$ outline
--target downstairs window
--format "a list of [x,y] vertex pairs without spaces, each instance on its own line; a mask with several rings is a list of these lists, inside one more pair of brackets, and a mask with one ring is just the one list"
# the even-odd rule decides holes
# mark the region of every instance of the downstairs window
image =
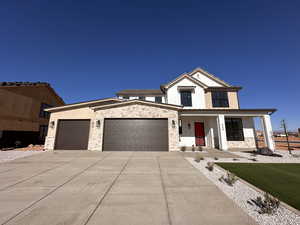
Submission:
[[225,118],[226,133],[227,137],[227,141],[244,141],[243,127],[242,120],[241,118]]

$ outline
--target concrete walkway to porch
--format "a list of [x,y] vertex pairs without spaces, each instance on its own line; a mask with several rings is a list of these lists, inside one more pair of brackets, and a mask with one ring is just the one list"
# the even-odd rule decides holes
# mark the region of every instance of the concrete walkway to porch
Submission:
[[182,153],[178,152],[104,152],[78,151],[55,151],[36,155],[0,164],[0,224],[23,224],[38,225],[42,224],[89,225],[101,224],[106,225],[190,225],[227,225],[256,224],[253,220],[220,191],[216,186],[184,159]]

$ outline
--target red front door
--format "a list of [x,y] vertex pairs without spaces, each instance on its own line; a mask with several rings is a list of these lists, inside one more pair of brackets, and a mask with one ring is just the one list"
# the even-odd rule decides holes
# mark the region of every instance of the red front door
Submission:
[[199,122],[195,122],[195,138],[196,146],[205,146],[205,136],[204,127],[204,123]]

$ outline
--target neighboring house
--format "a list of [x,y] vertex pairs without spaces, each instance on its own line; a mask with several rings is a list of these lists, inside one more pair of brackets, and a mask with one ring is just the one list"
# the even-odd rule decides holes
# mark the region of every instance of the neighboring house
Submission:
[[229,84],[201,69],[196,69],[192,72],[183,74],[167,84],[163,85],[157,90],[124,90],[117,93],[117,98],[112,98],[90,101],[51,108],[45,111],[51,112],[50,123],[47,139],[45,144],[47,149],[85,149],[103,151],[174,151],[179,150],[181,146],[200,146],[225,150],[236,148],[243,148],[252,149],[256,148],[255,133],[253,118],[257,117],[261,118],[265,140],[269,149],[274,150],[274,144],[272,138],[272,129],[270,116],[276,109],[240,109],[238,96],[238,92],[241,88]]
[[51,107],[64,105],[64,101],[58,96],[48,83],[44,83],[38,82],[34,83],[30,82],[0,82],[0,147],[14,147],[17,141],[21,146],[25,146],[29,144],[43,144],[47,133],[47,129],[49,121],[49,112],[45,112],[44,109]]

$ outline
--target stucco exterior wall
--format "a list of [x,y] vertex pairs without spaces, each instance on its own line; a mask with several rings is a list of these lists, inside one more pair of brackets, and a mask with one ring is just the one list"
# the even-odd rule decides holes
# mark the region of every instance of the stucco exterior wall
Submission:
[[[92,127],[92,131],[90,136],[89,149],[94,150],[102,151],[103,136],[104,130],[104,124],[105,118],[168,118],[168,123],[169,151],[174,151],[178,150],[179,143],[178,124],[178,112],[175,110],[140,104],[129,104],[131,105],[126,105],[118,107],[103,109],[99,110],[95,112],[95,119],[100,121],[100,127]],[[172,120],[176,121],[175,122],[175,127],[172,127]]]
[[0,88],[0,130],[13,131],[33,131],[38,132],[40,125],[48,125],[48,118],[40,118],[39,114],[40,112],[41,103],[46,103],[55,106],[59,106],[63,104],[55,97],[51,94],[47,87],[43,86],[39,87],[34,86],[34,87],[29,86],[21,87],[13,87],[5,86]]
[[[227,108],[232,109],[239,109],[239,105],[238,94],[239,93],[231,91],[227,93],[229,94],[228,95],[229,107],[225,107]],[[219,108],[220,107],[213,107],[212,104],[212,95],[210,91],[208,92],[206,92],[205,95],[206,108],[209,109],[224,109],[223,107]]]
[[217,87],[222,87],[222,85],[211,79],[205,75],[199,72],[197,72],[195,73],[191,76],[198,80],[202,82],[204,84],[210,87],[214,86]]
[[167,90],[167,103],[170,104],[181,105],[180,91],[178,90],[178,86],[195,86],[194,90],[192,93],[192,107],[183,107],[186,109],[203,109],[206,107],[204,93],[204,89],[193,82],[185,78],[174,85]]
[[[203,147],[212,147],[211,143],[210,118],[208,117],[185,117],[181,119],[182,125],[182,133],[180,136],[180,146],[188,146],[186,147],[196,146],[195,139],[195,122],[200,122],[204,123],[205,139],[205,146]],[[188,124],[190,124],[190,129],[188,125]]]

